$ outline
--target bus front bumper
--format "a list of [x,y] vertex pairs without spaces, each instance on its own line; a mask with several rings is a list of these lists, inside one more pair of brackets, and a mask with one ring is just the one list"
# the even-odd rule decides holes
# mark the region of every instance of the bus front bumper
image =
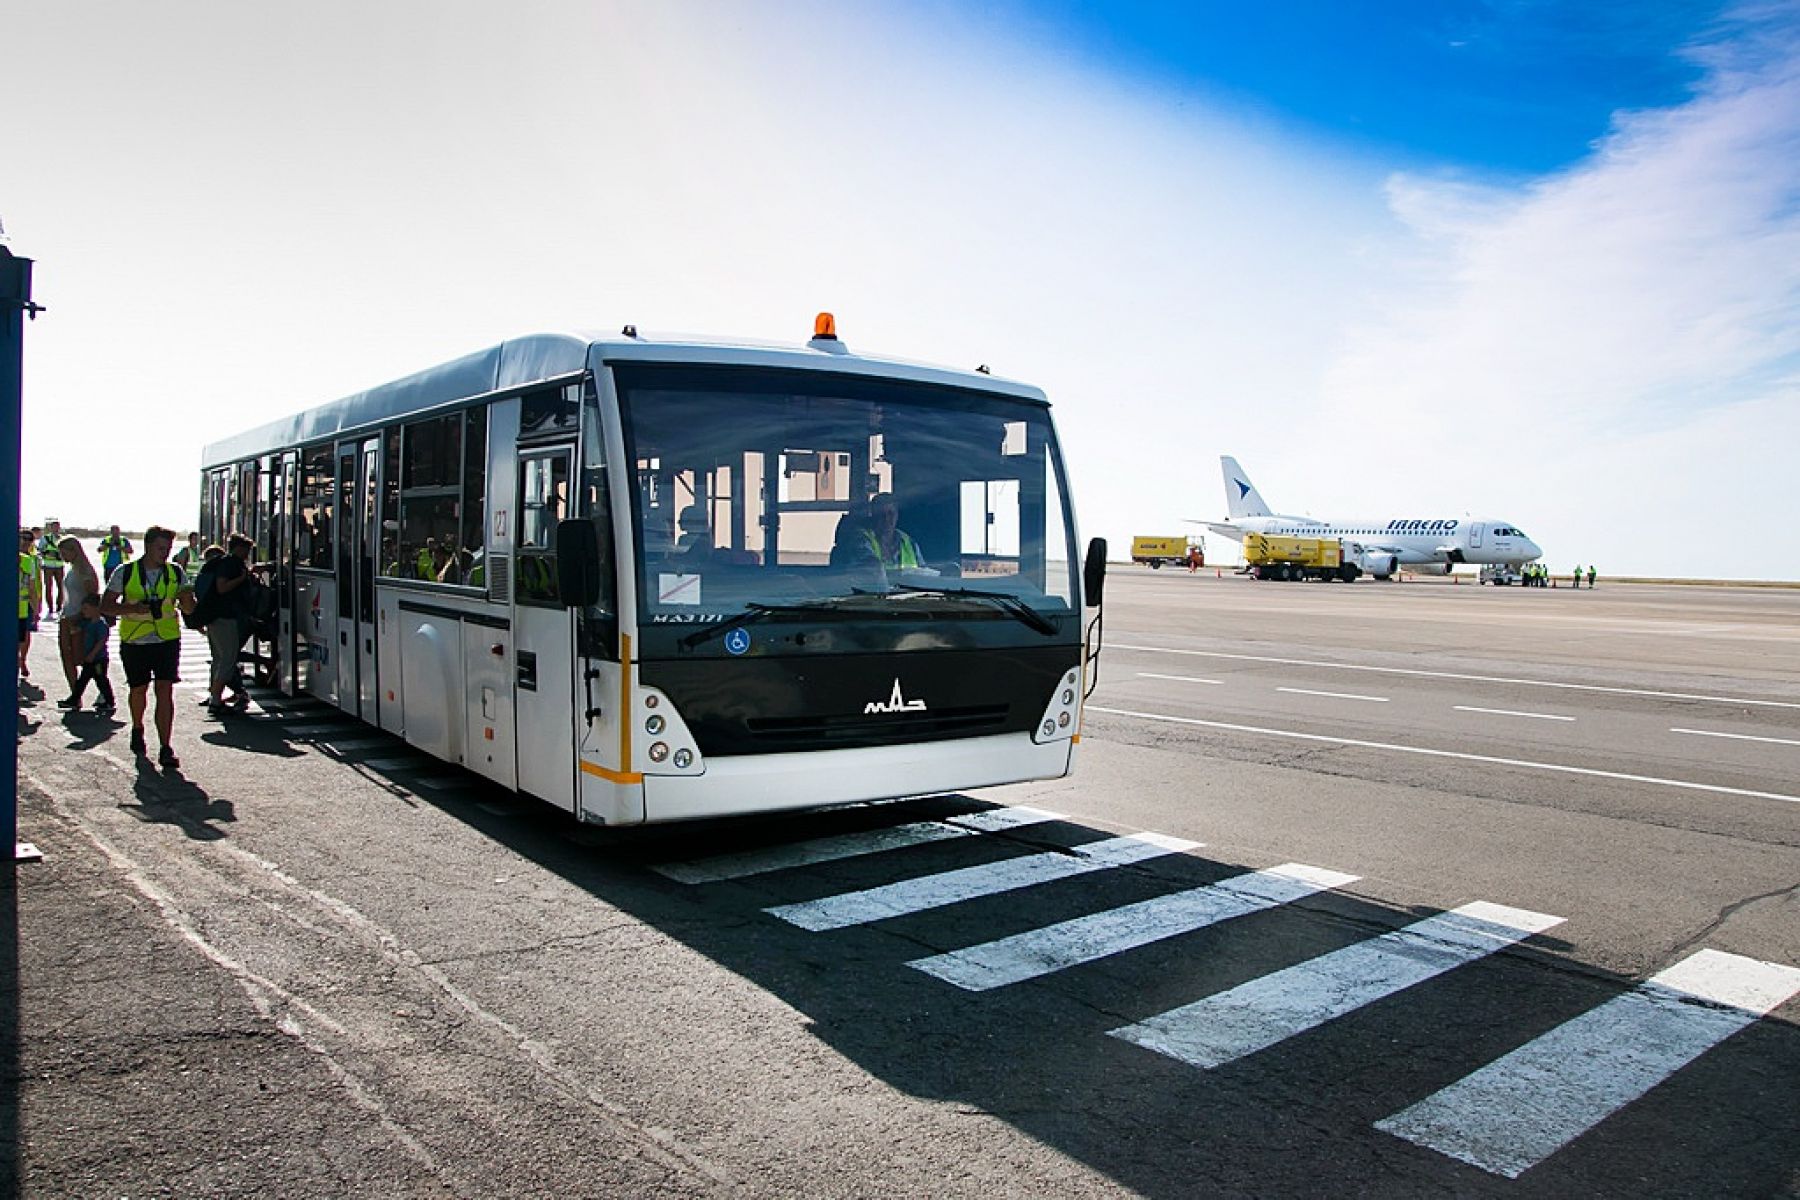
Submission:
[[685,777],[647,776],[643,779],[645,821],[653,823],[827,806],[862,801],[902,798],[1061,777],[1071,769],[1074,741],[1067,738],[1039,745],[1023,732],[995,736],[894,746],[707,759],[705,774]]

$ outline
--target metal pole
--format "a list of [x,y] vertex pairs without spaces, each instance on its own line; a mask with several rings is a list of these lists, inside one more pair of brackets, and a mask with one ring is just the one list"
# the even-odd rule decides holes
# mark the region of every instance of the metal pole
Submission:
[[[32,260],[15,257],[6,246],[0,243],[0,454],[8,468],[0,473],[0,512],[13,517],[15,530],[21,517],[20,497],[23,319],[42,310],[31,299]],[[42,857],[34,845],[18,842],[18,725],[15,721],[15,749],[0,768],[0,840],[14,842],[14,861],[34,861]],[[17,668],[19,633],[17,625],[8,619],[7,660],[17,710],[21,698]],[[3,555],[6,578],[12,581],[6,595],[17,593],[19,565],[16,556]]]

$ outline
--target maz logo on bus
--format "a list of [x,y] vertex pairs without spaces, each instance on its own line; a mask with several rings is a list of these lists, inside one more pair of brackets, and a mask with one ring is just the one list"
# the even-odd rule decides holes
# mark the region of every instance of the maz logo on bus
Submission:
[[886,701],[871,701],[865,707],[864,714],[873,714],[896,713],[910,711],[925,711],[928,707],[922,699],[906,700],[903,696],[900,681],[896,676],[890,698]]

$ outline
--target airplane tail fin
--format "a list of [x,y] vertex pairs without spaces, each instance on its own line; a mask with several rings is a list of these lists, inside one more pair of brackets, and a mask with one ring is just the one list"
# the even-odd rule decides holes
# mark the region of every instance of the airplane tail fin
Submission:
[[1230,456],[1220,456],[1229,517],[1233,519],[1274,515],[1236,460]]

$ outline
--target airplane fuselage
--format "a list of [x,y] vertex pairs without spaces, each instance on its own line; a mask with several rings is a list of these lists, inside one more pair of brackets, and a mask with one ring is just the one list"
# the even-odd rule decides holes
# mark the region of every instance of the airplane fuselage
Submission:
[[1247,533],[1337,539],[1359,543],[1365,548],[1393,552],[1402,566],[1415,569],[1447,571],[1457,563],[1518,565],[1541,557],[1540,548],[1509,522],[1487,518],[1397,518],[1367,521],[1331,522],[1296,516],[1269,515],[1233,517],[1229,522],[1208,523],[1213,530],[1239,540]]

